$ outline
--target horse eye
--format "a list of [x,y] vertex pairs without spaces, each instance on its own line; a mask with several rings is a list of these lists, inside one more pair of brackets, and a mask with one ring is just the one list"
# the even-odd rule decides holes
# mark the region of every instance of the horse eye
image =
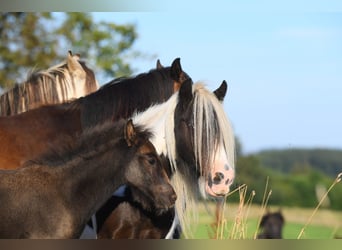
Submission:
[[148,163],[151,165],[155,165],[156,161],[156,160],[153,156],[149,156],[148,159]]
[[180,120],[185,123],[187,127],[189,127],[193,128],[194,126],[194,122],[192,121],[187,121],[184,119]]

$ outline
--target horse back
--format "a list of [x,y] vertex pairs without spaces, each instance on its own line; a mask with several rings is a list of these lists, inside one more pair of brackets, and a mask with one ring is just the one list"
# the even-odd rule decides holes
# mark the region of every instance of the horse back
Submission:
[[78,107],[71,107],[70,104],[64,104],[58,105],[43,106],[39,108],[25,112],[21,114],[7,117],[0,117],[0,169],[14,169],[19,167],[24,162],[38,156],[51,146],[52,143],[62,135],[75,136],[81,131],[80,112]]

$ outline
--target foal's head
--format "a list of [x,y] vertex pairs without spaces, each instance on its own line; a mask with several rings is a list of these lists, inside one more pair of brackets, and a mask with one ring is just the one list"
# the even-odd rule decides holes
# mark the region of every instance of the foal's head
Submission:
[[127,124],[125,130],[125,138],[128,145],[137,147],[137,151],[136,155],[127,168],[125,176],[132,192],[133,198],[142,203],[143,206],[149,208],[153,207],[159,214],[174,206],[177,197],[175,192],[166,173],[165,166],[166,162],[159,157],[154,146],[148,139],[151,134],[139,132],[140,127],[134,127],[131,120]]

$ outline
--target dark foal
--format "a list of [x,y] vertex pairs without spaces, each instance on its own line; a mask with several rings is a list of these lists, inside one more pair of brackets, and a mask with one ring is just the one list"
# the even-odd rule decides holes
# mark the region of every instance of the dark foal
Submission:
[[78,238],[92,214],[99,209],[118,187],[126,184],[149,200],[153,201],[154,208],[160,213],[174,206],[176,196],[154,147],[149,140],[152,134],[138,126],[134,127],[132,122],[120,120],[116,123],[106,123],[85,131],[76,142],[71,138],[62,138],[60,144],[55,145],[51,152],[35,160],[25,163],[22,168],[15,170],[0,170],[0,238]]
[[258,235],[258,239],[282,239],[282,232],[283,226],[285,221],[281,211],[274,212],[270,212],[268,211],[262,218],[261,222],[260,223],[261,233]]

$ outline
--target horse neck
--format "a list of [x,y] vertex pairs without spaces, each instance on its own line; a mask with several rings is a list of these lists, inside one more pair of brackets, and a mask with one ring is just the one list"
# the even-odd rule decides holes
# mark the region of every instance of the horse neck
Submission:
[[54,104],[63,102],[74,98],[78,98],[96,90],[98,86],[95,78],[90,70],[83,65],[83,72],[71,73],[65,64],[61,64],[50,68],[45,71],[41,71],[34,74],[23,84],[22,88],[26,90],[28,94],[27,101],[30,105],[31,101],[33,106],[35,101],[40,104]]
[[129,118],[136,112],[142,112],[149,108],[153,104],[158,104],[166,101],[173,93],[173,81],[167,77],[165,73],[161,74],[155,73],[145,73],[132,78],[121,78],[115,79],[101,87],[98,91],[85,97],[83,102],[82,123],[82,127],[89,127],[107,120],[117,120],[121,118]]
[[[132,152],[127,150],[127,147],[121,139],[118,139],[119,135],[113,132],[115,135],[108,133],[102,138],[103,144],[95,135],[88,138],[74,149],[77,153],[68,159],[61,159],[60,166],[52,167],[59,173],[60,181],[59,188],[64,190],[66,204],[72,204],[71,211],[77,211],[81,218],[89,218],[110,196],[117,188],[125,183],[125,169],[122,164],[133,157]],[[121,134],[123,130],[119,129]],[[96,142],[94,146],[93,140]]]

